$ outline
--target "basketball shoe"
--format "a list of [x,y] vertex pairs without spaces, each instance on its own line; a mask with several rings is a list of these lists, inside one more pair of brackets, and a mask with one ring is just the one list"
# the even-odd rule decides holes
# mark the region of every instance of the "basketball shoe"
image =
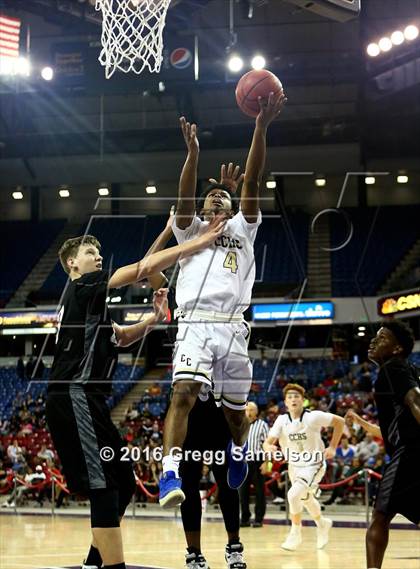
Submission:
[[194,553],[187,553],[186,556],[186,566],[184,566],[188,569],[210,569],[210,568],[207,562],[202,554],[198,554],[193,552]]
[[225,551],[225,558],[227,565],[227,569],[246,569],[247,567],[243,557],[243,553],[244,549],[242,543],[234,543],[236,544],[227,545]]
[[159,502],[162,507],[169,508],[179,506],[185,499],[185,495],[181,488],[182,484],[181,478],[177,478],[172,470],[164,473],[159,483]]
[[285,541],[280,545],[283,549],[291,551],[295,551],[302,542],[301,530],[301,526],[292,525],[291,529]]
[[329,532],[333,524],[332,520],[325,518],[321,518],[321,525],[317,527],[317,549],[321,549],[326,546],[329,540]]

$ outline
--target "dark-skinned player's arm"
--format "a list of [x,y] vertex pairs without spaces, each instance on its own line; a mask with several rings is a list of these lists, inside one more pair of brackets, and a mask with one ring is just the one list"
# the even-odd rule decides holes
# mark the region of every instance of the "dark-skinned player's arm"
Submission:
[[155,253],[135,263],[117,269],[108,282],[108,288],[118,288],[132,284],[156,274],[173,265],[180,259],[190,256],[204,249],[214,242],[223,232],[226,222],[225,216],[218,215],[213,218],[205,232],[198,237],[184,243]]
[[383,438],[380,428],[378,425],[371,423],[365,420],[361,417],[353,410],[349,410],[344,417],[351,418],[353,422],[359,424],[363,429],[366,432],[377,438]]
[[260,112],[256,119],[254,133],[245,169],[244,182],[241,195],[241,210],[248,224],[257,222],[259,209],[259,190],[264,171],[266,158],[266,139],[267,129],[269,125],[281,112],[287,100],[286,96],[281,92],[276,96],[271,92],[266,102],[259,98]]
[[[175,210],[174,206],[172,206],[168,220],[164,229],[158,236],[147,252],[145,256],[146,257],[152,254],[160,251],[164,249],[171,238],[173,236],[172,225]],[[148,281],[150,286],[156,291],[161,288],[167,285],[168,281],[164,273],[160,272],[155,274],[148,277]]]
[[191,124],[186,121],[185,117],[181,117],[180,122],[182,131],[188,152],[187,157],[182,170],[179,183],[178,198],[176,213],[176,225],[181,229],[186,229],[190,225],[195,214],[196,205],[195,200],[197,181],[197,173],[199,154],[199,144],[197,136],[197,128],[195,124]]
[[420,388],[414,387],[409,390],[406,395],[404,401],[409,408],[417,422],[420,424]]
[[337,415],[334,415],[330,426],[333,428],[333,432],[329,446],[324,450],[324,459],[328,460],[332,459],[335,455],[337,447],[339,443],[343,433],[345,425],[345,420],[341,417]]
[[139,323],[127,326],[121,326],[114,322],[112,323],[118,347],[126,347],[131,345],[139,340],[149,333],[153,328],[153,327],[166,319],[168,310],[167,289],[160,289],[154,293],[153,300],[153,305],[154,313]]

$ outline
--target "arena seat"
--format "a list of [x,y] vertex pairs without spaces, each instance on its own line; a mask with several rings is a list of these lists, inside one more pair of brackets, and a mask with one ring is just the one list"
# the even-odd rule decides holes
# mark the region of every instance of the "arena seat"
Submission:
[[65,225],[66,221],[62,219],[37,222],[25,221],[2,221],[0,228],[0,239],[2,243],[7,243],[7,248],[1,256],[0,265],[0,305],[5,303],[22,283]]
[[[333,296],[374,296],[385,280],[395,268],[418,237],[418,222],[420,214],[420,206],[376,207],[375,208],[345,208],[346,212],[353,225],[354,232],[351,241],[340,250],[331,252],[332,288]],[[331,243],[334,247],[345,240],[347,235],[347,230],[342,220],[332,220],[331,227]]]

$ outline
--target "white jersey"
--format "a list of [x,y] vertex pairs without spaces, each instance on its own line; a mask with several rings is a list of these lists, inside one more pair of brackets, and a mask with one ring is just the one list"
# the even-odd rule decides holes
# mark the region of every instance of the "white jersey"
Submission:
[[278,438],[283,454],[289,465],[298,466],[312,466],[323,462],[323,453],[325,446],[321,437],[321,428],[331,426],[334,415],[328,412],[304,410],[300,418],[292,419],[289,413],[278,416],[273,426],[270,430],[268,436]]
[[[257,221],[253,223],[248,223],[240,210],[234,217],[227,221],[223,234],[216,239],[215,243],[202,251],[180,261],[180,269],[176,289],[176,300],[178,307],[186,311],[197,309],[208,311],[222,312],[228,314],[241,314],[249,307],[255,276],[254,244],[258,228],[262,220],[261,212],[259,212]],[[201,235],[207,229],[208,223],[195,216],[188,228],[182,229],[176,227],[176,217],[171,228],[179,244]]]

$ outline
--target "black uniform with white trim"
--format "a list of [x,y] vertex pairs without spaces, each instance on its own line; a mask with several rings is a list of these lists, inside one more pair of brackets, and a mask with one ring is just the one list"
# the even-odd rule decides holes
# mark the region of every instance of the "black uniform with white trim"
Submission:
[[420,478],[417,466],[420,453],[420,427],[409,408],[404,401],[407,392],[416,387],[420,387],[420,383],[417,369],[402,358],[393,358],[380,367],[377,380],[374,385],[374,394],[378,412],[379,424],[387,452],[391,457],[391,461],[387,466],[378,491],[375,506],[375,510],[388,514],[395,514],[400,513],[415,524],[420,524]]
[[[135,485],[131,464],[120,461],[123,442],[111,418],[106,399],[112,388],[112,377],[117,361],[117,353],[111,321],[106,302],[109,273],[103,270],[86,274],[68,284],[59,312],[59,327],[56,350],[50,376],[46,409],[46,415],[53,441],[61,462],[68,486],[71,491],[85,494],[94,489],[129,487]],[[104,447],[110,447],[115,456],[113,460],[102,461],[99,450]]]

